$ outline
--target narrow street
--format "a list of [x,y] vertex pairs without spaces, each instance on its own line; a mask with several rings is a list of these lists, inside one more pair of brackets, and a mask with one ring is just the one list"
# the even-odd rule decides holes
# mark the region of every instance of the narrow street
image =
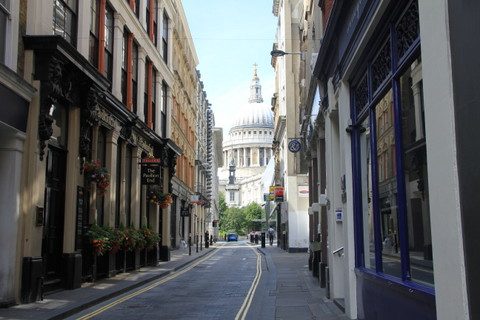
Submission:
[[[263,248],[250,244],[244,240],[236,242],[218,243],[217,249],[183,268],[164,277],[73,315],[69,319],[234,319],[344,319],[340,310],[331,302],[326,302],[321,298],[324,293],[312,279],[307,266],[306,253],[298,253],[296,259],[275,246]],[[216,277],[213,283],[211,276]]]
[[[251,287],[257,271],[257,254],[255,249],[242,242],[227,243],[214,252],[178,271],[166,277],[120,296],[88,309],[81,313],[71,317],[71,319],[86,319],[92,316],[96,319],[152,319],[161,317],[163,319],[233,319],[240,309]],[[211,281],[214,274],[216,281]],[[184,307],[188,304],[188,308]]]

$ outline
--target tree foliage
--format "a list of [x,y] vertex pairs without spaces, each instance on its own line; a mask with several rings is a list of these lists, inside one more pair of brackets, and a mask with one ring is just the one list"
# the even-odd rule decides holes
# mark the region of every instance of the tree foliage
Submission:
[[249,231],[254,229],[256,230],[260,228],[261,224],[257,221],[263,217],[263,208],[257,203],[253,202],[246,206],[241,208],[228,208],[225,200],[225,196],[222,192],[219,197],[220,219],[219,227],[221,233],[235,232],[240,235],[245,235]]

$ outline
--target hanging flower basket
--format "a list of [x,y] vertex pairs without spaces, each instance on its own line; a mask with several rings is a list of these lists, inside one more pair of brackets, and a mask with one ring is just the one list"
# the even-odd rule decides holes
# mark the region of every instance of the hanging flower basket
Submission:
[[147,196],[148,196],[148,200],[152,203],[159,205],[162,208],[167,208],[173,201],[172,197],[170,193],[164,193],[162,192],[160,187],[158,186],[151,186],[149,189]]
[[96,183],[98,195],[103,195],[109,186],[110,182],[110,175],[106,167],[102,167],[99,160],[89,162],[85,162],[83,166],[83,172],[88,182],[92,182]]

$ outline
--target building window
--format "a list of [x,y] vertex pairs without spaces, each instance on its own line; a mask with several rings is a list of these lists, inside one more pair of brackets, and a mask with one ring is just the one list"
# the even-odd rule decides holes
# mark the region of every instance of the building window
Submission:
[[100,1],[96,0],[91,0],[90,12],[91,18],[90,30],[89,41],[89,61],[93,66],[98,67],[98,57],[99,35],[99,29],[98,27],[99,23],[98,19],[99,15],[99,7]]
[[70,44],[75,45],[76,41],[77,19],[76,15],[77,13],[77,0],[54,0],[53,17],[53,32],[55,35],[59,35],[66,39]]
[[265,157],[265,149],[263,148],[259,148],[259,164],[260,166],[264,166],[266,164],[264,163]]
[[168,63],[168,44],[169,30],[168,32],[169,24],[169,18],[165,11],[163,15],[162,28],[162,53],[163,59],[165,63]]
[[10,14],[9,7],[10,9],[10,4],[9,0],[0,0],[0,62],[4,63],[5,62],[5,58],[7,29],[7,22],[8,22],[10,18]]
[[[91,0],[90,11],[91,19],[89,41],[89,62],[99,70],[107,79],[112,80],[113,58],[113,50],[114,14],[113,9],[104,2],[97,0]],[[104,29],[100,29],[102,25],[104,25]]]
[[122,60],[121,81],[122,101],[125,106],[127,106],[127,69],[128,61],[127,63],[128,51],[127,53],[128,47],[128,31],[124,30],[123,34],[122,49]]
[[157,89],[156,83],[157,76],[157,72],[156,70],[152,65],[151,89],[151,96],[152,94],[151,101],[151,107],[152,113],[151,117],[152,129],[154,129],[155,131],[157,121],[156,120],[156,109]]
[[150,122],[149,105],[149,69],[151,65],[150,61],[146,58],[145,66],[144,95],[144,104],[143,108],[144,116],[144,121],[147,125],[148,127]]
[[166,83],[162,81],[162,96],[161,117],[161,122],[162,138],[166,138],[167,134],[167,111],[168,111],[167,107],[168,99],[168,87]]
[[152,9],[154,12],[152,16],[153,16],[153,41],[155,45],[155,47],[157,47],[158,41],[158,28],[157,24],[158,18],[158,12],[157,5],[154,0],[153,2],[152,0]]
[[234,191],[230,191],[230,202],[234,202],[235,200],[235,195]]
[[137,82],[138,76],[138,47],[137,43],[133,42],[132,51],[132,59],[131,61],[132,67],[132,109],[133,113],[137,114],[137,104],[138,98],[137,100],[138,93],[137,91],[138,85],[137,86],[138,80]]
[[133,10],[137,18],[139,18],[140,10],[140,1],[142,0],[133,0],[134,4],[133,6]]
[[105,12],[105,36],[104,47],[105,53],[104,57],[105,61],[104,62],[104,70],[102,70],[104,75],[108,80],[112,81],[113,59],[113,53],[114,31],[114,12],[112,8],[108,5],[106,5]]
[[52,135],[50,139],[57,145],[65,148],[67,147],[68,119],[68,113],[67,108],[60,104],[56,103],[57,104],[52,104],[49,111],[49,115],[52,120]]
[[[354,105],[352,109],[352,120],[357,131],[353,136],[355,162],[354,169],[354,186],[356,195],[355,208],[357,218],[357,241],[363,245],[358,246],[357,265],[371,270],[381,275],[390,275],[405,281],[412,281],[424,286],[428,292],[434,283],[433,270],[426,143],[424,125],[423,88],[418,28],[411,28],[412,32],[407,34],[400,25],[396,23],[372,60],[373,64],[365,67],[366,72],[362,75],[352,91],[352,98]],[[404,25],[415,25],[418,21],[417,1],[413,1],[400,19]],[[401,44],[400,54],[391,56],[392,43]]]
[[146,29],[147,33],[149,36],[150,38],[151,27],[150,23],[151,19],[150,4],[150,0],[146,0],[145,3],[146,10],[145,21]]

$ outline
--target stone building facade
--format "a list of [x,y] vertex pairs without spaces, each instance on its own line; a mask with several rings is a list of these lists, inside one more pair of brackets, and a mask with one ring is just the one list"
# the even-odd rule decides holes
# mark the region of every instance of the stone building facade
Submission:
[[[194,106],[184,103],[195,98],[194,72],[188,74],[189,67],[196,65],[193,46],[187,47],[174,41],[188,29],[180,2],[149,0],[110,1],[102,0],[80,1],[47,0],[43,1],[3,1],[0,10],[8,19],[4,26],[8,32],[1,32],[1,95],[17,96],[18,107],[11,105],[8,109],[24,112],[7,118],[2,114],[0,119],[2,131],[2,159],[0,169],[15,173],[12,200],[7,201],[10,212],[1,223],[2,235],[8,234],[8,240],[1,242],[2,254],[9,253],[2,261],[9,260],[8,264],[0,266],[0,277],[8,276],[10,280],[0,288],[0,305],[38,300],[42,292],[61,288],[76,288],[83,281],[104,277],[169,258],[168,252],[171,247],[171,210],[179,206],[160,207],[149,200],[149,186],[142,184],[140,163],[147,158],[161,159],[158,187],[163,193],[179,194],[174,175],[191,191],[194,182],[192,176],[187,176],[186,162],[194,163],[194,143],[193,124]],[[137,229],[147,227],[161,235],[161,241],[152,249],[137,249],[96,255],[89,234],[93,224],[114,229],[130,227]],[[87,178],[86,165],[100,165],[102,174],[108,173],[109,186]],[[179,130],[176,100],[188,109],[183,128]],[[178,80],[183,81],[188,96],[181,97]],[[175,57],[191,57],[187,67]],[[177,158],[181,159],[182,168],[176,171]]]
[[196,149],[196,117],[198,113],[198,77],[196,71],[198,60],[184,11],[180,0],[176,1],[174,6],[176,14],[175,26],[172,40],[173,52],[173,69],[174,77],[172,114],[171,137],[175,144],[179,146],[181,154],[177,159],[177,168],[172,180],[173,190],[172,220],[171,224],[172,228],[172,246],[176,247],[180,244],[181,240],[188,241],[192,244],[196,243],[201,230],[200,222],[203,218],[191,202],[196,189],[196,173],[195,169]]

